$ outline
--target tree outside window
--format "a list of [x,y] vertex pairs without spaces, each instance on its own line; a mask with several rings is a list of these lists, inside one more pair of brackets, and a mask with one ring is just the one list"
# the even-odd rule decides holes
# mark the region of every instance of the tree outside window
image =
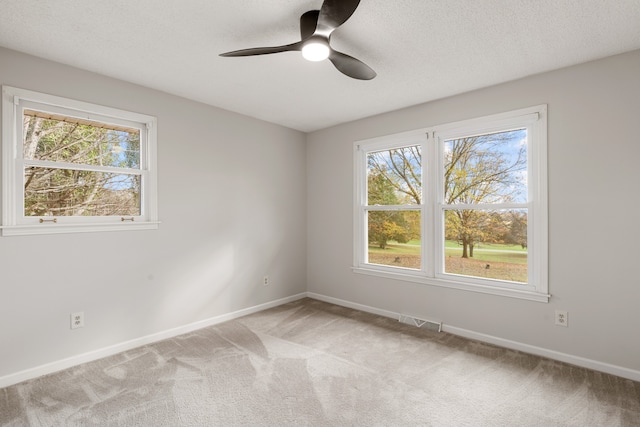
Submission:
[[61,233],[158,229],[157,197],[156,117],[8,86],[2,86],[2,236]]
[[23,146],[23,157],[27,163],[31,160],[39,161],[38,165],[26,165],[24,183],[24,216],[140,216],[140,174],[112,173],[102,171],[73,169],[73,165],[89,165],[123,169],[123,173],[140,168],[140,130],[108,127],[99,123],[73,121],[68,118],[61,119],[27,109],[24,113]]

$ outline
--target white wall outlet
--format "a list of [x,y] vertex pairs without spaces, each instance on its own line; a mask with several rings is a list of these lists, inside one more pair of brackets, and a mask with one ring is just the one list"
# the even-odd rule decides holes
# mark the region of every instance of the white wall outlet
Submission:
[[568,312],[563,310],[556,310],[555,313],[555,325],[566,327],[568,327]]
[[268,276],[264,276],[263,279],[263,284],[264,286],[268,286],[269,284],[269,278]]
[[75,312],[77,313],[73,313],[70,315],[71,321],[71,329],[81,328],[84,327],[84,313],[82,312]]

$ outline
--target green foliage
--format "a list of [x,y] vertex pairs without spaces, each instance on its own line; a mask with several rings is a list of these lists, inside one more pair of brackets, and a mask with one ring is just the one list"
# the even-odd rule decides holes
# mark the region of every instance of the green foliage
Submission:
[[515,244],[519,245],[523,248],[527,248],[527,214],[523,212],[513,211],[510,214],[508,229],[506,229],[502,240],[506,243]]
[[[414,146],[372,153],[368,157],[368,179],[367,192],[369,205],[394,206],[413,204],[419,204],[421,197],[421,160],[420,147]],[[391,240],[401,243],[405,243],[412,239],[420,238],[420,218],[419,211],[393,210],[371,211],[368,218],[369,228],[369,244],[375,244],[381,248],[386,248],[387,242]]]
[[[471,136],[445,141],[443,178],[444,190],[444,203],[451,206],[460,205],[486,205],[526,201],[526,175],[527,159],[526,144],[520,144],[526,137],[526,131],[521,129],[495,133]],[[421,203],[422,195],[421,179],[422,159],[419,145],[368,153],[368,205],[403,206]],[[527,210],[504,209],[495,210],[467,208],[463,209],[449,208],[445,213],[445,238],[459,243],[462,247],[461,258],[472,258],[478,243],[507,243],[518,244],[525,248],[527,244]],[[409,211],[390,208],[385,210],[369,211],[369,243],[385,249],[388,241],[404,242],[420,237],[421,228],[419,211]]]
[[[420,219],[418,211],[407,211],[385,210],[383,211],[371,211],[368,218],[369,230],[368,235],[370,243],[376,244],[381,248],[385,248],[389,239],[401,243],[405,243],[412,239],[420,238]],[[378,174],[370,174],[368,178],[369,204],[376,205],[397,205],[399,204],[395,186],[385,176]]]
[[369,174],[368,179],[368,205],[395,205],[399,203],[398,198],[395,192],[395,188],[392,182],[384,175],[379,173],[377,174]]
[[[478,204],[506,203],[521,198],[526,191],[526,185],[522,179],[522,173],[526,171],[526,144],[515,148],[514,144],[525,132],[521,130],[503,132],[455,139],[446,142],[444,178],[445,203],[450,205],[461,204],[473,205]],[[526,247],[526,213],[524,221],[516,223],[514,211],[497,212],[478,209],[447,210],[445,218],[445,235],[447,239],[456,240],[463,246],[462,258],[473,257],[474,246],[479,242],[517,241]],[[524,237],[522,232],[524,223]]]
[[419,225],[419,211],[371,211],[368,218],[369,228],[369,244],[375,244],[383,249],[387,247],[387,242],[392,240],[401,243],[406,243],[413,239],[420,238]]
[[[422,160],[420,146],[409,146],[400,148],[370,153],[368,156],[368,176],[378,177],[386,181],[384,191],[390,191],[391,188],[395,195],[394,203],[377,203],[380,204],[420,204],[422,196],[422,185],[421,181],[422,165],[421,167]],[[375,204],[370,195],[369,204]],[[377,188],[373,188],[373,193],[377,192]],[[369,189],[369,194],[372,195],[372,189]]]

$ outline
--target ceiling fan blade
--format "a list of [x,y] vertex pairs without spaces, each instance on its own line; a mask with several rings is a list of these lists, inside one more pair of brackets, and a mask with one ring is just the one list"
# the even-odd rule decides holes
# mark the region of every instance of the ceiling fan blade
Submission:
[[316,34],[322,35],[328,37],[330,33],[349,19],[355,11],[361,0],[325,0],[321,7],[317,22]]
[[344,74],[350,77],[361,80],[370,80],[377,76],[375,71],[359,60],[350,56],[334,50],[332,50],[330,54],[329,59],[338,70]]
[[223,53],[218,56],[227,57],[237,57],[258,55],[278,53],[282,52],[291,51],[297,51],[301,50],[302,46],[302,42],[298,42],[290,44],[280,46],[270,47],[259,47],[239,50]]
[[311,10],[301,15],[300,20],[300,24],[301,40],[304,40],[312,36],[316,30],[319,12],[318,10]]

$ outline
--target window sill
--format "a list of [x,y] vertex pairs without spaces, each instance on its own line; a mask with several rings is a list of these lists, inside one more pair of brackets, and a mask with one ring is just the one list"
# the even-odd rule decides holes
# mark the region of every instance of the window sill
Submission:
[[372,268],[360,267],[352,267],[354,273],[362,274],[385,278],[405,281],[466,291],[488,294],[506,297],[529,300],[537,302],[549,303],[550,294],[542,293],[529,290],[522,290],[496,286],[492,286],[477,284],[472,284],[451,280],[446,280],[427,277],[421,275],[402,272],[383,271]]
[[2,236],[34,235],[53,234],[89,232],[123,231],[142,230],[149,230],[158,229],[160,222],[154,222],[124,223],[103,223],[81,224],[47,224],[29,225],[7,226],[1,226]]

